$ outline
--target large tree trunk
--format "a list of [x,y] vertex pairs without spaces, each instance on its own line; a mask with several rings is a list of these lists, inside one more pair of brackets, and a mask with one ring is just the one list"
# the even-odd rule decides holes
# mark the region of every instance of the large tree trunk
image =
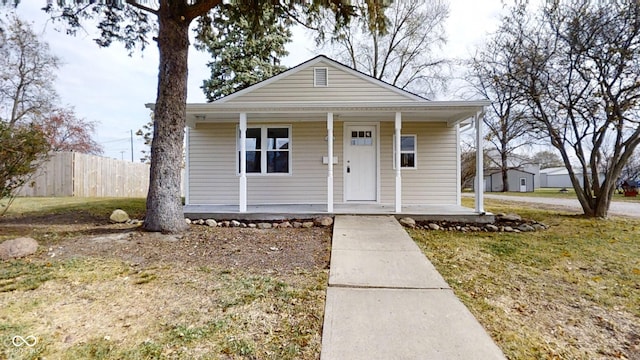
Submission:
[[148,231],[174,232],[183,232],[187,227],[183,213],[181,197],[181,174],[183,154],[183,143],[186,114],[187,85],[188,69],[187,62],[189,45],[188,32],[189,23],[165,6],[161,6],[158,16],[159,26],[158,38],[159,58],[158,92],[154,112],[154,133],[151,149],[151,157],[150,180],[146,206],[146,216],[143,228]]

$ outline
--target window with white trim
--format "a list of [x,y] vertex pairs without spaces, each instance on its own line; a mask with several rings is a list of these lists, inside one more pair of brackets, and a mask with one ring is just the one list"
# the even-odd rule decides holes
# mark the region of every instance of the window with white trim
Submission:
[[[246,135],[246,174],[291,174],[290,157],[291,131],[290,126],[255,126],[247,128]],[[240,167],[240,133],[238,130],[237,145],[238,159],[237,164],[238,174]]]
[[[400,160],[401,168],[414,169],[417,167],[417,135],[401,135],[400,154]],[[396,149],[395,142],[395,135],[394,137],[394,145],[393,147],[394,151],[394,155],[393,159],[394,163],[394,170],[396,167],[395,163],[396,159],[395,153]]]

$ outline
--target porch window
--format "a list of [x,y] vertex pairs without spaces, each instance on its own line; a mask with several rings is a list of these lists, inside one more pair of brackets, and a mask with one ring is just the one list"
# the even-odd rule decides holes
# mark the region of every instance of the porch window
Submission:
[[[417,163],[416,159],[417,137],[416,135],[401,135],[400,154],[400,162],[401,168],[415,169]],[[394,153],[394,169],[396,168],[395,159],[396,159],[395,152],[395,136],[394,138],[394,147],[393,145]]]
[[[247,128],[246,137],[246,170],[247,174],[290,174],[290,145],[291,141],[290,134],[290,126],[261,126]],[[237,146],[238,156],[237,168],[239,174],[240,164],[240,135],[238,130]]]

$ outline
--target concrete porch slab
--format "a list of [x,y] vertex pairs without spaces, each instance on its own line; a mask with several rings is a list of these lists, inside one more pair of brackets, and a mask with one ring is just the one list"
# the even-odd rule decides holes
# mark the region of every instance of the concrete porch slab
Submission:
[[446,359],[450,360],[463,359],[505,359],[504,355],[468,310],[455,296],[451,290],[415,290],[350,288],[328,287],[327,294],[321,360],[349,359],[353,360],[398,359]]
[[185,205],[183,209],[185,216],[192,219],[201,219],[212,218],[218,220],[267,220],[304,219],[313,218],[317,216],[352,215],[391,215],[397,218],[411,217],[417,220],[439,220],[486,223],[494,221],[494,216],[488,213],[478,214],[472,209],[456,205],[411,205],[403,206],[401,213],[396,213],[393,205],[373,203],[371,204],[335,204],[333,212],[328,212],[325,204],[277,204],[249,205],[246,212],[240,212],[238,205],[197,205],[193,204]]
[[360,216],[347,215],[336,217],[334,225],[334,230],[351,229],[370,229],[374,230],[381,229],[396,229],[399,225],[393,216],[388,215],[370,216]]

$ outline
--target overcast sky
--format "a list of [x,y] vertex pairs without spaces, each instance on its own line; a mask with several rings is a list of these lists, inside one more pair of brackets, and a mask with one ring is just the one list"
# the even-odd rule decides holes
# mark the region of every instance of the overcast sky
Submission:
[[[16,11],[20,17],[33,23],[34,29],[49,43],[51,52],[61,58],[64,64],[58,72],[56,86],[63,104],[73,106],[78,116],[98,122],[95,140],[104,146],[104,156],[131,161],[130,130],[134,131],[134,160],[138,162],[145,145],[135,134],[149,119],[149,111],[143,104],[155,101],[157,89],[158,50],[154,43],[150,43],[146,50],[129,57],[121,44],[115,43],[108,48],[99,48],[93,40],[95,34],[91,28],[87,28],[87,32],[79,31],[75,37],[56,31],[54,25],[47,21],[47,15],[39,9],[46,4],[44,0],[23,0]],[[450,0],[450,16],[447,22],[448,45],[445,50],[447,57],[464,57],[473,52],[476,46],[482,42],[485,35],[497,27],[498,15],[502,8],[501,0]],[[188,102],[205,102],[205,97],[200,87],[202,80],[209,76],[206,66],[207,55],[192,48],[189,54],[189,77]],[[290,67],[316,56],[311,38],[302,31],[294,31],[294,42],[288,45],[290,55],[283,60],[283,64]],[[448,95],[446,99],[454,99],[454,95]]]

